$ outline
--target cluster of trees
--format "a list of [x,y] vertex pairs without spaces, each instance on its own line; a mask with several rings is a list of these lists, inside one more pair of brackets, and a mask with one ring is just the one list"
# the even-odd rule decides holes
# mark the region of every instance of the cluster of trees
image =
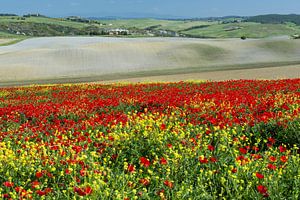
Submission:
[[266,24],[280,24],[284,23],[289,22],[295,23],[296,25],[300,25],[300,15],[292,14],[288,15],[271,14],[267,15],[261,15],[250,17],[245,21],[252,22],[254,22]]
[[16,14],[2,13],[0,13],[0,16],[18,16]]

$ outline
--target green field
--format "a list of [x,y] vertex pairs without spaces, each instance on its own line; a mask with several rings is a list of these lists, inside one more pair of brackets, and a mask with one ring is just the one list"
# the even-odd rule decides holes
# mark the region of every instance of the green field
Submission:
[[300,26],[295,26],[288,24],[264,24],[249,22],[244,22],[242,23],[219,24],[215,24],[208,27],[199,29],[195,29],[188,31],[182,32],[192,36],[198,37],[202,37],[225,38],[237,38],[243,36],[243,35],[249,38],[262,38],[275,36],[290,35],[300,32]]
[[147,19],[122,19],[100,20],[92,20],[85,22],[72,21],[66,18],[31,17],[5,16],[0,16],[0,38],[19,38],[20,35],[32,37],[41,36],[62,36],[85,35],[109,35],[109,31],[111,30],[120,28],[129,30],[129,34],[125,37],[137,37],[142,36],[146,37],[155,36],[177,36],[203,38],[239,38],[244,35],[248,38],[262,38],[278,36],[289,36],[300,33],[300,26],[289,22],[274,24],[263,24],[255,22],[248,22],[241,20],[236,20],[229,18],[222,20],[169,20]]

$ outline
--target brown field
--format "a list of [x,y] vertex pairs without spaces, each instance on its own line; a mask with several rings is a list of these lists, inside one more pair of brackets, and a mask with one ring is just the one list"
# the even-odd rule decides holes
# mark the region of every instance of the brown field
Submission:
[[169,38],[116,38],[94,37],[52,37],[29,39],[13,45],[0,47],[0,86],[8,85],[38,83],[79,82],[121,80],[165,80],[176,81],[193,79],[210,80],[241,79],[266,79],[299,77],[300,53],[300,41],[283,38],[259,39],[251,39],[244,41],[237,39],[205,39]]

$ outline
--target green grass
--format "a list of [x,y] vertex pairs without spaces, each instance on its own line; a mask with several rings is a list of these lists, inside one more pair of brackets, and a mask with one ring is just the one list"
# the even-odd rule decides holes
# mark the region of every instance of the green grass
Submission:
[[[114,28],[137,29],[142,30],[152,27],[155,30],[166,30],[173,31],[184,34],[191,37],[216,38],[238,38],[244,35],[249,38],[261,38],[284,35],[292,35],[296,33],[300,33],[300,27],[292,23],[280,24],[264,24],[249,22],[222,24],[216,21],[210,22],[212,21],[170,20],[144,19],[124,19],[102,20],[98,20],[97,23],[86,23],[69,21],[65,19],[59,18],[32,17],[28,17],[23,20],[19,17],[0,17],[0,25],[10,25],[14,28],[13,24],[19,24],[23,22],[24,28],[34,31],[34,29],[38,29],[39,25],[43,29],[45,29],[45,25],[59,26],[58,27],[54,27],[55,31],[49,30],[50,35],[57,34],[61,31],[55,29],[61,29],[64,27],[77,30],[77,32],[87,27],[92,26],[100,28],[98,29],[105,28],[109,29]],[[225,30],[231,27],[240,27],[240,29],[228,31]]]
[[66,26],[74,28],[82,28],[88,26],[88,24],[77,22],[68,21],[60,18],[53,18],[35,17],[28,17],[24,19],[26,20],[20,20],[20,17],[0,17],[0,22],[1,24],[5,24],[21,22],[28,22],[35,23],[48,24],[53,25]]
[[160,26],[156,28],[154,29],[161,29],[165,30],[178,31],[193,27],[193,26],[208,25],[212,25],[216,23],[217,22],[197,21],[186,21],[166,20],[146,19],[129,19],[127,20],[99,20],[103,23],[107,25],[104,25],[104,27],[108,27],[115,28],[119,27],[128,28],[137,28],[144,29],[153,26]]
[[[255,23],[246,22],[242,23],[221,24],[217,24],[207,27],[208,28],[195,29],[188,31],[182,33],[184,33],[192,36],[199,37],[203,37],[226,38],[238,38],[244,35],[249,38],[262,38],[274,36],[289,35],[290,35],[294,34],[300,31],[300,27],[298,26],[293,26],[286,24],[263,24]],[[228,31],[225,30],[230,28],[231,27],[240,27],[240,29]]]

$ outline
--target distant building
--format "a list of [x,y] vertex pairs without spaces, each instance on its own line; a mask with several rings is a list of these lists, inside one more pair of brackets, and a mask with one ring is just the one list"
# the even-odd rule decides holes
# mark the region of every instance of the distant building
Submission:
[[114,29],[108,29],[107,31],[109,35],[129,35],[130,33],[130,31],[126,29],[118,28]]

